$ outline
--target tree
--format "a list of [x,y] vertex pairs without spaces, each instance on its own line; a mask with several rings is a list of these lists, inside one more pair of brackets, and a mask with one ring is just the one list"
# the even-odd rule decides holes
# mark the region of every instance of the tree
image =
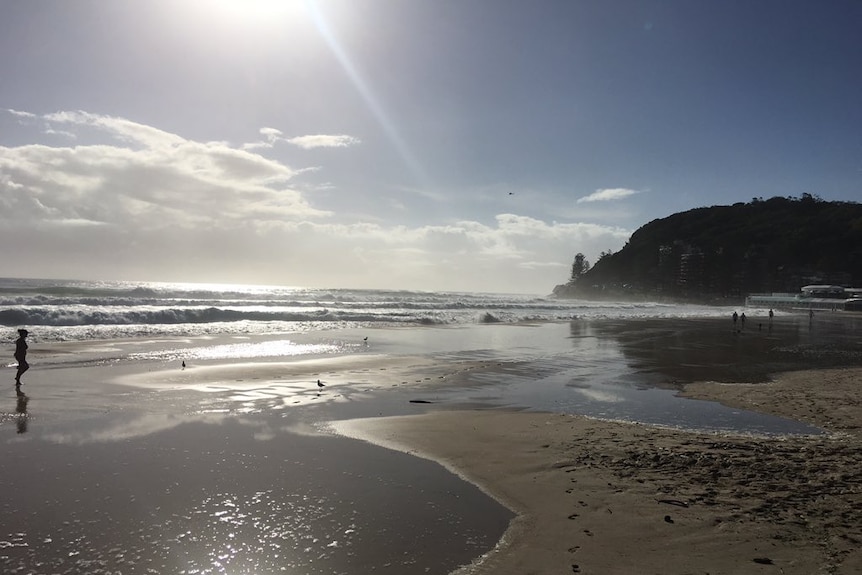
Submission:
[[581,277],[589,271],[590,265],[583,253],[577,253],[573,261],[571,276],[569,282],[570,285],[575,285]]

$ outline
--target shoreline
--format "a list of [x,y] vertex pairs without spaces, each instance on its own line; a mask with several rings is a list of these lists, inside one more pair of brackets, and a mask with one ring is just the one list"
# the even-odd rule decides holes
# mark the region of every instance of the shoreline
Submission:
[[[830,562],[859,566],[846,547],[862,542],[862,535],[842,524],[862,523],[862,506],[848,507],[838,494],[813,503],[803,498],[858,477],[858,438],[851,423],[835,428],[859,407],[841,388],[858,389],[859,371],[810,372],[839,381],[828,396],[808,398],[805,377],[777,403],[773,383],[755,383],[737,406],[765,412],[770,405],[795,409],[819,403],[817,424],[839,432],[828,436],[785,438],[696,433],[568,415],[518,411],[546,400],[597,402],[603,417],[620,417],[615,405],[639,404],[690,415],[682,420],[713,422],[712,412],[663,399],[695,380],[768,382],[775,366],[818,366],[855,359],[856,323],[777,321],[773,330],[734,331],[724,319],[589,320],[535,326],[353,331],[337,334],[339,341],[362,346],[352,356],[192,360],[182,369],[177,350],[249,341],[230,337],[199,340],[131,340],[36,347],[36,369],[28,374],[23,408],[10,389],[3,421],[10,434],[3,448],[7,467],[0,477],[13,493],[5,523],[8,532],[28,534],[5,542],[16,545],[0,563],[22,556],[23,566],[51,560],[58,570],[93,559],[127,568],[96,543],[72,556],[77,535],[99,542],[99,525],[86,518],[54,535],[51,514],[100,513],[124,524],[143,522],[149,532],[147,559],[177,546],[185,552],[214,551],[223,534],[202,542],[163,536],[158,525],[170,519],[185,532],[189,506],[217,518],[213,495],[228,493],[250,506],[261,489],[287,489],[278,497],[290,497],[300,471],[314,497],[353,493],[336,507],[349,515],[359,503],[375,519],[337,544],[355,541],[354,549],[325,547],[330,561],[355,561],[354,551],[383,565],[394,541],[378,527],[384,519],[411,550],[422,535],[422,560],[406,552],[401,572],[510,573],[761,573],[766,559],[788,572],[813,572]],[[321,425],[343,419],[358,430],[378,426],[377,440],[448,467],[321,432]],[[110,503],[127,497],[129,480],[135,479],[134,501],[156,500],[164,515],[157,522]],[[743,385],[707,383],[697,393],[722,392],[747,389]],[[290,524],[298,516],[272,508],[268,525]],[[416,514],[453,503],[458,512],[416,520]],[[307,335],[301,343],[332,342],[333,332]],[[324,528],[312,508],[299,523]],[[178,555],[176,565],[193,566],[196,557]],[[799,504],[809,525],[796,526]],[[457,566],[493,548],[485,557],[456,570]],[[164,456],[172,458],[171,473],[162,473]],[[796,484],[794,476],[817,480],[810,486]],[[381,487],[380,497],[366,494],[367,485]],[[728,548],[746,564],[728,563]],[[261,534],[249,530],[243,540],[254,542]],[[799,561],[797,547],[816,560]],[[41,497],[47,491],[54,495],[50,507]],[[561,409],[579,409],[584,405],[567,402]],[[224,473],[225,461],[239,463]],[[379,544],[365,538],[378,532]],[[428,536],[431,524],[442,532]]]
[[765,573],[771,568],[786,573],[858,573],[862,567],[862,466],[859,456],[862,436],[862,405],[857,397],[862,368],[784,372],[765,384],[723,384],[704,382],[685,385],[685,396],[805,421],[823,427],[825,435],[772,437],[694,432],[560,414],[490,410],[434,411],[421,415],[336,422],[333,427],[345,435],[437,461],[479,487],[518,514],[495,550],[455,573],[468,575],[564,572],[613,574],[636,573]]

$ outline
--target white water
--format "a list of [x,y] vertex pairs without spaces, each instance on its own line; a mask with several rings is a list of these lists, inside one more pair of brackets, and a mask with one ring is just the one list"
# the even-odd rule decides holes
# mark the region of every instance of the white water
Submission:
[[[12,328],[27,327],[33,341],[75,341],[123,339],[141,337],[190,337],[214,335],[264,335],[302,333],[331,329],[402,325],[462,325],[466,324],[565,321],[577,319],[728,317],[732,310],[724,307],[654,303],[620,303],[557,299],[551,296],[346,289],[317,289],[271,286],[158,283],[152,282],[99,282],[15,279],[0,279],[0,325]],[[15,339],[14,329],[10,329],[8,338]]]

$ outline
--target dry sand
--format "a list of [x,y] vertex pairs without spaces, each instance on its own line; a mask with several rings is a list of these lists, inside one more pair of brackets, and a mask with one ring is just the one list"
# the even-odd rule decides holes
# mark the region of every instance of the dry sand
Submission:
[[785,373],[768,384],[728,384],[702,383],[686,386],[687,395],[814,423],[829,432],[817,437],[762,437],[706,434],[554,414],[500,411],[439,411],[423,415],[345,422],[339,426],[344,433],[437,460],[483,488],[518,514],[504,539],[493,552],[463,572],[523,575],[560,573],[609,574],[862,574],[862,412],[859,398],[862,368]]

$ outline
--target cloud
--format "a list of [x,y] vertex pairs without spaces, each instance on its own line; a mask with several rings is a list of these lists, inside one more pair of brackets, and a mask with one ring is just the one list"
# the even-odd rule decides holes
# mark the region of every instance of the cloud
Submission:
[[[64,128],[88,143],[73,146],[36,144],[0,148],[0,259],[17,264],[9,274],[26,277],[187,281],[322,286],[545,293],[566,280],[573,255],[583,251],[593,261],[602,250],[619,249],[631,233],[626,229],[593,224],[550,222],[513,213],[497,214],[490,223],[465,219],[442,222],[428,220],[411,226],[381,218],[359,220],[313,206],[307,189],[294,183],[304,170],[222,142],[201,142],[128,120],[84,112],[58,112],[35,120]],[[325,192],[335,206],[340,194],[357,194],[357,190],[334,187]],[[264,138],[281,138],[279,130],[263,129]],[[400,200],[409,208],[416,194],[405,194]]]
[[622,199],[641,192],[637,190],[622,188],[608,188],[606,189],[599,189],[587,196],[582,197],[577,200],[577,203],[604,201],[613,201]]
[[311,207],[301,194],[285,185],[299,172],[279,162],[217,142],[195,142],[164,131],[127,120],[81,112],[58,112],[43,117],[50,124],[62,124],[70,129],[93,128],[108,137],[108,143],[65,147],[33,144],[10,148],[0,147],[0,205],[4,206],[0,218],[40,227],[86,221],[99,224],[163,230],[180,227],[206,225],[220,227],[231,221],[251,222],[287,218],[317,218],[329,213]]
[[259,132],[265,139],[261,141],[243,144],[242,149],[249,150],[265,148],[272,148],[279,141],[284,141],[283,134],[279,129],[264,127],[259,130]]
[[49,127],[44,130],[44,134],[51,135],[55,135],[65,137],[71,139],[75,139],[76,135],[72,132],[63,130],[57,130],[53,128]]
[[354,137],[346,135],[308,135],[290,138],[285,141],[304,149],[310,149],[324,147],[346,147],[359,144],[360,140]]
[[283,141],[304,149],[347,147],[361,143],[359,139],[348,135],[322,135],[324,134],[300,136],[289,138],[285,138],[282,131],[277,129],[264,127],[260,129],[260,133],[265,139],[254,142],[243,144],[242,149],[249,150],[268,148],[273,148],[276,143]]
[[7,109],[7,112],[17,117],[24,118],[30,118],[28,119],[36,118],[35,114],[28,112],[11,109]]
[[[471,221],[413,227],[360,222],[343,224],[325,222],[290,224],[272,230],[273,245],[297,246],[283,254],[283,264],[294,270],[313,270],[319,285],[344,285],[345,278],[350,278],[350,285],[368,287],[402,287],[416,289],[457,289],[467,291],[498,291],[548,293],[556,283],[566,282],[572,257],[578,251],[597,255],[601,250],[620,247],[630,235],[630,230],[583,223],[561,224],[508,214],[500,214],[492,225]],[[317,254],[325,254],[325,266],[321,265]]]
[[153,148],[168,149],[186,142],[183,138],[162,130],[121,118],[99,115],[81,111],[63,111],[44,115],[43,118],[50,123],[57,123],[66,125],[91,127],[104,132],[121,141]]
[[265,136],[268,140],[273,141],[282,138],[283,133],[279,129],[264,127],[259,130],[260,133]]

